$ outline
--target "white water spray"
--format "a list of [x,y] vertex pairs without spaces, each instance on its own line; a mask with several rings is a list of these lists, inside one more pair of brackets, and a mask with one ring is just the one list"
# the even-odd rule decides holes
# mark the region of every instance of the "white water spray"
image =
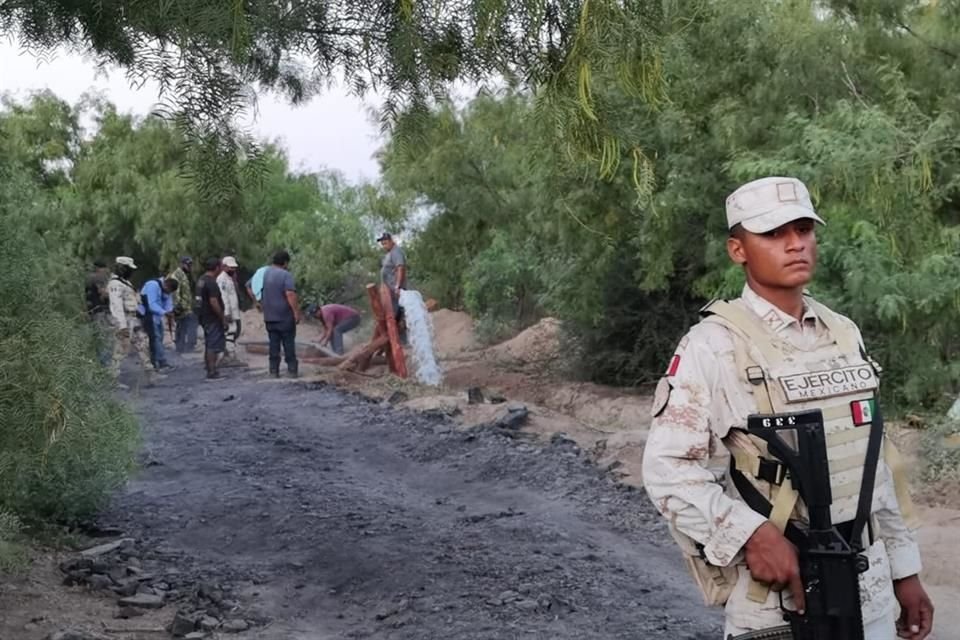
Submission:
[[406,320],[408,339],[416,370],[415,375],[420,383],[432,386],[439,386],[442,379],[442,371],[436,360],[433,347],[434,341],[434,335],[431,317],[420,293],[416,291],[401,290],[399,301],[404,310],[404,316]]

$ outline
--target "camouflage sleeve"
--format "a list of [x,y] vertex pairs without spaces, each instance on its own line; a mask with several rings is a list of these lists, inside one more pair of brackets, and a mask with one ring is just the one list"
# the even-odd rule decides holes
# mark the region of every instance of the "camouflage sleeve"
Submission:
[[645,489],[657,508],[677,530],[699,543],[708,562],[716,566],[728,566],[757,528],[767,520],[742,502],[726,494],[722,483],[724,464],[717,465],[715,458],[727,458],[723,444],[713,431],[714,421],[722,419],[718,403],[725,402],[719,379],[722,372],[714,346],[699,339],[692,333],[681,342],[666,375],[661,381],[653,407],[654,417],[644,454],[642,471]]
[[124,310],[122,293],[112,281],[107,287],[110,313],[115,328],[122,329],[127,328],[127,318]]
[[[919,573],[923,569],[919,548],[912,531],[905,521],[897,497],[892,472],[886,463],[881,459],[878,469],[873,502],[873,514],[877,522],[878,530],[875,535],[884,542],[890,565],[892,579],[897,580]],[[855,323],[848,320],[855,328],[860,346],[868,353],[861,333]]]
[[175,309],[178,313],[190,310],[193,304],[192,295],[190,290],[189,281],[181,270],[177,269],[168,276],[178,281],[178,287],[174,297],[174,303]]
[[881,460],[879,467],[873,505],[873,514],[878,526],[877,537],[883,540],[890,563],[892,579],[897,580],[920,573],[922,565],[919,547],[912,532],[904,520],[897,499],[891,471],[887,465]]

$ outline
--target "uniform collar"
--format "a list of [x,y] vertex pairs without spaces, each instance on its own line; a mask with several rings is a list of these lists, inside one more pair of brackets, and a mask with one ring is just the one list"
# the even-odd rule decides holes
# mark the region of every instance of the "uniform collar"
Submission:
[[812,327],[821,322],[812,306],[804,302],[804,310],[802,320],[802,326],[796,319],[763,298],[750,288],[748,284],[745,283],[741,297],[750,309],[756,313],[764,324],[775,333],[780,333],[792,327],[800,331],[805,327]]

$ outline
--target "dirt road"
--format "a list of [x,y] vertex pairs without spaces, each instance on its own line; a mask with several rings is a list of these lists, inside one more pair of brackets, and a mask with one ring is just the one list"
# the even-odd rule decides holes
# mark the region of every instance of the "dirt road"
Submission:
[[138,399],[145,435],[145,466],[100,522],[118,526],[140,542],[149,569],[187,576],[194,582],[212,584],[233,594],[238,614],[254,625],[242,637],[293,640],[348,638],[470,639],[715,638],[720,634],[719,616],[701,607],[663,526],[643,494],[616,486],[593,467],[573,443],[559,439],[545,445],[484,430],[464,432],[445,419],[394,409],[324,386],[269,381],[235,369],[223,383],[203,382],[197,367],[182,368]]

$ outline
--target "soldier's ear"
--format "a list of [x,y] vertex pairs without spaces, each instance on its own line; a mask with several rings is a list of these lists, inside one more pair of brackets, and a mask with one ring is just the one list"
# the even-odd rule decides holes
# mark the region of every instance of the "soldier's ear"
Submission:
[[741,265],[745,264],[747,261],[744,244],[741,238],[734,236],[730,236],[727,240],[727,249],[730,259],[735,263]]

